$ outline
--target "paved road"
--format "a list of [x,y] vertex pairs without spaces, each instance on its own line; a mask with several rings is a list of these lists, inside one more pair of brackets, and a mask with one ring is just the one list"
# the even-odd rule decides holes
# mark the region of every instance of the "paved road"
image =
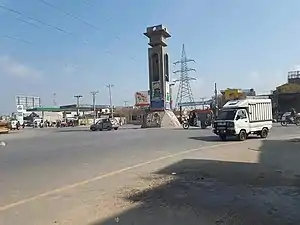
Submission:
[[[221,144],[209,129],[205,130],[194,129],[186,130],[179,129],[175,130],[165,129],[127,129],[110,132],[90,132],[83,128],[67,128],[65,129],[34,129],[1,137],[8,144],[4,147],[0,147],[0,185],[1,189],[0,198],[0,217],[4,218],[5,225],[18,224],[20,221],[16,219],[16,213],[20,213],[29,207],[38,207],[32,203],[39,200],[39,208],[44,207],[41,199],[50,195],[55,194],[59,195],[60,191],[68,190],[79,185],[87,183],[96,177],[98,178],[121,170],[125,168],[135,167],[136,165],[156,159],[170,154],[175,155],[185,150],[194,149],[209,146]],[[300,129],[294,126],[286,127],[279,127],[275,126],[270,136],[274,138],[289,135],[300,135]],[[23,224],[32,224],[33,219],[27,221],[21,220]]]

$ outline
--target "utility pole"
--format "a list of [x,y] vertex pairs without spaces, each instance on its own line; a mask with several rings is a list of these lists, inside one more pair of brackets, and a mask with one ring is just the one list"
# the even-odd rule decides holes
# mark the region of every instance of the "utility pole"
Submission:
[[56,97],[56,93],[54,91],[53,96],[53,106],[56,107],[57,106]]
[[201,98],[202,102],[202,108],[204,111],[205,107],[204,109],[205,102],[205,98],[203,97]]
[[79,113],[80,99],[81,98],[84,96],[80,95],[75,95],[74,98],[76,98],[76,103],[77,111],[77,115],[79,118]]
[[112,98],[111,88],[115,86],[111,84],[106,85],[107,89],[108,87],[109,93],[109,99],[110,103],[111,115],[112,120],[114,117],[113,111]]
[[173,89],[172,91],[173,87],[174,85],[175,87],[175,83],[171,83],[169,84],[170,96],[170,109],[173,110]]
[[215,116],[218,116],[218,97],[217,84],[215,83],[214,87],[215,85],[214,89],[216,90],[214,90],[215,98]]
[[94,111],[93,123],[95,124],[96,119],[97,115],[96,110],[96,95],[100,92],[98,91],[93,91],[91,92],[92,96],[93,100],[92,98],[93,104],[93,113]]
[[130,101],[124,101],[124,107],[127,107],[127,103]]

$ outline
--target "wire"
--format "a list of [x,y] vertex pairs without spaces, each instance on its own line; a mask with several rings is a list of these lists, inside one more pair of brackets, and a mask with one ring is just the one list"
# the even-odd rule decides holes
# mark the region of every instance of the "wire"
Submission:
[[[59,31],[61,33],[72,36],[77,37],[77,35],[64,29],[57,26],[52,25],[43,21],[30,16],[26,15],[23,13],[14,9],[8,7],[4,5],[0,4],[0,8],[1,8],[9,12],[17,15],[28,19],[36,22],[40,24],[53,30]],[[22,19],[21,20],[21,21],[31,25],[36,26],[36,24],[26,21]],[[85,44],[87,44],[90,42],[87,40],[83,40],[84,45]],[[15,19],[19,19],[19,20],[21,19],[17,18]]]
[[82,0],[83,2],[91,7],[92,7],[91,3],[86,0]]
[[4,38],[15,40],[18,41],[22,43],[28,44],[32,44],[30,42],[26,41],[26,40],[11,36],[5,35],[1,36]]
[[63,10],[56,6],[52,4],[45,0],[37,0],[39,1],[58,11],[65,15],[77,20],[85,24],[94,29],[99,30],[101,29],[99,28],[98,27],[83,19],[75,15]]
[[22,22],[35,27],[37,28],[41,28],[41,27],[35,24],[28,21],[24,20],[19,17],[14,18]]
[[7,11],[20,16],[24,17],[33,21],[35,21],[54,30],[70,35],[71,35],[73,34],[59,27],[55,26],[52,25],[35,18],[32,17],[24,14],[18,11],[5,6],[5,5],[0,4],[0,8],[1,8]]

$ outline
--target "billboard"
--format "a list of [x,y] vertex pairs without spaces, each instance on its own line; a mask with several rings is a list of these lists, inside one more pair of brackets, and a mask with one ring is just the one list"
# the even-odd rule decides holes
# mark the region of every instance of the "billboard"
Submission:
[[150,103],[149,92],[147,91],[138,91],[140,92],[136,92],[135,95],[135,106],[148,106]]
[[245,93],[243,93],[243,91],[239,89],[228,89],[226,90],[225,91],[224,96],[226,101],[231,100],[241,99],[245,98]]
[[36,108],[41,107],[41,101],[40,97],[30,96],[24,96],[18,95],[20,96],[15,96],[15,101],[17,109],[17,112],[21,108],[19,107],[23,107],[22,111],[26,110],[27,109]]

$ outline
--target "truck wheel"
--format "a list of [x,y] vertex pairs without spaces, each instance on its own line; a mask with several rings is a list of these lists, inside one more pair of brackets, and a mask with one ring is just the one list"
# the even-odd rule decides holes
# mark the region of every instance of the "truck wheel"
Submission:
[[267,128],[263,128],[261,132],[260,133],[260,137],[262,138],[266,138],[268,136],[269,130]]
[[226,134],[219,134],[219,136],[222,141],[226,141],[227,137],[226,138]]
[[281,126],[287,126],[287,122],[285,121],[281,121]]
[[241,130],[238,136],[238,140],[243,141],[247,139],[247,134],[245,130]]
[[189,129],[189,123],[184,122],[182,125],[184,129]]

